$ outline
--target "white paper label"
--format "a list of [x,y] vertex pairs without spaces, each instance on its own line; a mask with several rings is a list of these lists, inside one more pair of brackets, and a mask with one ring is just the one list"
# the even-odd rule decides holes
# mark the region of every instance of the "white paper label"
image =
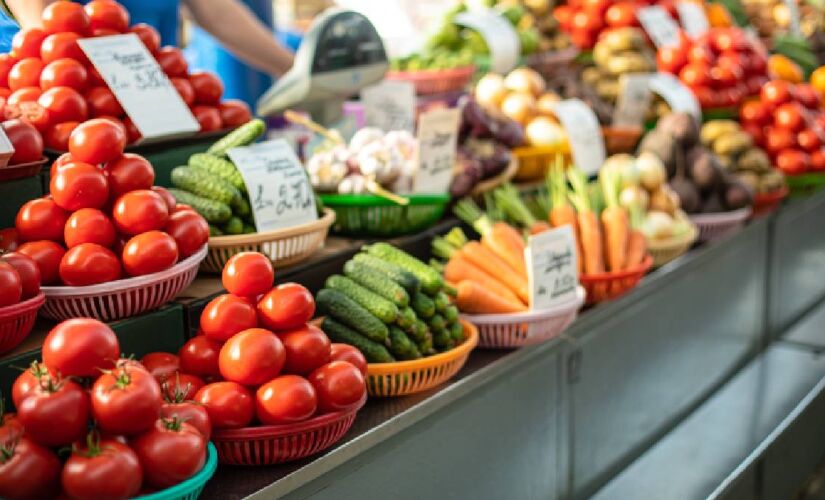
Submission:
[[240,172],[246,185],[257,231],[262,232],[292,227],[317,220],[317,215],[314,195],[304,168],[290,145],[285,139],[275,139],[229,150],[228,155]]
[[677,78],[673,75],[668,73],[659,72],[650,79],[650,89],[662,97],[674,112],[686,112],[690,114],[700,121],[701,119],[701,108],[694,94]]
[[516,31],[509,21],[493,9],[474,9],[474,10],[458,14],[453,20],[457,24],[474,29],[483,37],[490,52],[491,62],[491,71],[497,73],[504,74],[515,68],[518,63],[521,52],[520,40]]
[[659,48],[677,46],[680,44],[679,31],[679,26],[665,9],[659,6],[655,5],[638,9],[636,14],[639,21],[658,49]]
[[565,225],[558,228],[543,232],[529,237],[525,255],[527,266],[531,309],[546,309],[570,300],[575,295],[578,284],[575,238],[571,225]]
[[679,1],[676,6],[682,25],[690,38],[695,39],[705,34],[709,29],[709,23],[703,7],[701,5],[691,1]]
[[784,4],[785,4],[788,10],[790,21],[789,30],[792,34],[797,36],[801,35],[800,21],[800,17],[799,8],[796,0],[784,0]]
[[553,103],[553,111],[566,132],[575,164],[587,174],[593,174],[597,172],[605,161],[605,147],[598,120],[592,109],[579,99],[570,99]]
[[642,125],[651,101],[651,94],[649,84],[652,74],[648,73],[630,73],[619,76],[619,92],[613,118],[613,125],[618,126],[632,126],[634,127]]
[[415,125],[415,114],[416,98],[414,85],[407,81],[398,81],[386,80],[361,90],[361,101],[364,107],[365,119],[367,126],[376,127],[384,131],[403,130],[413,133]]
[[193,134],[199,130],[199,124],[157,62],[137,36],[131,33],[127,34],[84,39],[78,40],[78,44],[88,57],[114,94],[145,140],[183,136]]
[[418,164],[413,185],[415,193],[443,194],[448,192],[453,178],[453,171],[456,159],[457,138],[460,119],[460,111],[455,108],[443,108],[429,111],[421,114],[419,118],[417,138],[419,146],[418,157]]
[[15,151],[13,145],[3,129],[0,127],[0,167],[4,167],[7,166],[9,161],[13,155]]

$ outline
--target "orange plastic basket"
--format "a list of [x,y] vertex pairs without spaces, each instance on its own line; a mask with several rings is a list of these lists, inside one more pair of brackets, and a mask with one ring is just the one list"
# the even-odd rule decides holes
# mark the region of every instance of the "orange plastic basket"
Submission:
[[605,150],[608,156],[623,153],[633,153],[644,131],[642,127],[612,127],[602,127],[601,129],[604,140]]
[[461,322],[464,329],[465,339],[463,343],[446,352],[416,360],[387,363],[372,363],[368,365],[367,382],[367,388],[370,396],[387,397],[407,395],[427,390],[445,382],[454,376],[465,364],[471,351],[477,346],[479,337],[478,329],[470,323],[462,319]]
[[445,93],[464,90],[470,82],[475,71],[475,66],[469,64],[469,66],[447,69],[408,71],[388,71],[385,77],[388,80],[399,80],[411,82],[413,84],[418,95],[424,95]]
[[627,292],[636,286],[645,274],[653,265],[653,259],[649,254],[637,268],[614,272],[609,272],[596,275],[581,275],[579,279],[581,284],[585,289],[587,293],[586,298],[586,304],[590,305],[616,298]]
[[513,149],[512,153],[518,164],[518,169],[514,176],[513,180],[518,182],[533,181],[541,179],[545,176],[548,169],[555,161],[556,155],[560,153],[564,155],[566,165],[570,163],[570,156],[569,145],[566,144],[561,148],[553,146],[541,147],[526,146]]

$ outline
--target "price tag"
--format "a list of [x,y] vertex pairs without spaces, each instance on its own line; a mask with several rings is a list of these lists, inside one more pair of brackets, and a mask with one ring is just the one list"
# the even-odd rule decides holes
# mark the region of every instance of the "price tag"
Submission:
[[418,157],[418,165],[413,184],[415,193],[430,193],[440,194],[447,193],[453,178],[453,172],[456,159],[457,138],[460,119],[460,111],[455,108],[443,108],[433,110],[423,113],[419,116],[417,137],[419,146]]
[[686,32],[691,39],[696,39],[705,34],[709,29],[709,23],[703,7],[699,4],[692,1],[679,1],[676,6],[682,24]]
[[177,137],[193,134],[199,130],[199,124],[190,111],[155,59],[136,35],[129,34],[90,38],[78,40],[78,44],[98,71],[119,102],[147,142],[153,139]]
[[658,72],[650,80],[650,89],[662,97],[668,104],[672,111],[677,112],[686,112],[690,114],[699,121],[701,121],[701,108],[694,94],[679,80],[673,75],[668,73]]
[[659,48],[677,46],[680,44],[679,31],[679,26],[666,10],[658,5],[638,9],[636,15],[639,21],[658,49]]
[[603,138],[597,117],[591,108],[579,99],[569,99],[553,103],[553,111],[566,132],[575,164],[587,174],[593,174],[597,172],[605,161],[605,148]]
[[651,100],[651,94],[649,84],[652,74],[646,73],[630,73],[619,76],[619,92],[613,118],[613,124],[617,126],[638,126],[642,125]]
[[578,283],[575,238],[571,225],[565,225],[558,228],[529,236],[525,256],[527,267],[531,309],[546,309],[560,303],[568,301],[575,296]]
[[262,232],[287,228],[314,221],[317,217],[314,195],[305,171],[290,144],[284,139],[275,139],[229,150],[228,155],[241,173],[248,191],[257,231]]
[[799,8],[796,0],[784,0],[784,4],[788,10],[790,23],[789,26],[789,31],[794,35],[799,36],[801,35],[800,18]]
[[521,50],[520,40],[516,31],[510,22],[495,10],[480,8],[458,14],[454,19],[455,23],[476,30],[483,38],[490,52],[491,62],[491,71],[497,73],[504,74],[515,68],[519,61]]
[[365,119],[367,126],[376,127],[384,131],[403,130],[413,133],[415,125],[415,114],[416,98],[414,85],[410,82],[386,80],[361,90],[361,100],[364,107]]

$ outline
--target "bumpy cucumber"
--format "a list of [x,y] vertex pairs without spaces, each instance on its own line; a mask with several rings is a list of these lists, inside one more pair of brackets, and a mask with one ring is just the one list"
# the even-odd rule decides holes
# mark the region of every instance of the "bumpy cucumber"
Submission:
[[422,288],[426,293],[434,294],[440,290],[444,285],[444,281],[440,273],[428,265],[403,251],[385,242],[378,242],[366,247],[369,254],[379,257],[387,261],[397,265],[412,273],[420,280]]
[[254,119],[237,128],[213,144],[206,152],[218,157],[222,157],[226,156],[229,150],[233,148],[247,145],[252,143],[260,137],[265,131],[266,127],[264,122],[259,119]]
[[325,283],[325,287],[342,292],[383,322],[389,324],[395,322],[399,312],[397,306],[391,302],[363,287],[347,277],[339,275],[333,275],[328,277]]
[[206,153],[197,153],[189,157],[188,164],[191,168],[203,170],[217,176],[230,183],[236,188],[242,192],[247,192],[243,178],[238,170],[232,162],[226,159],[217,157]]
[[316,295],[316,304],[321,312],[347,325],[371,340],[378,342],[386,342],[388,335],[388,328],[383,322],[342,292],[332,289],[323,289]]
[[206,219],[210,223],[222,223],[227,221],[232,217],[232,212],[230,208],[227,204],[202,197],[180,189],[170,188],[167,190],[171,193],[178,203],[189,205]]
[[352,345],[361,351],[369,362],[380,363],[392,362],[396,360],[383,345],[367,338],[343,324],[336,321],[330,318],[325,318],[322,324],[322,329],[332,341]]
[[408,294],[404,288],[379,271],[357,261],[351,260],[344,265],[344,274],[361,285],[379,295],[391,301],[399,307],[406,307],[409,303],[410,299]]

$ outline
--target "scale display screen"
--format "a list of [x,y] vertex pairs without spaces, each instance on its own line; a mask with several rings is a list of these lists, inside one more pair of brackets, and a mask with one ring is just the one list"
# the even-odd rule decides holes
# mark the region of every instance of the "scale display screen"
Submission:
[[342,70],[354,67],[380,63],[386,60],[383,43],[371,23],[362,16],[352,12],[344,12],[332,18],[318,38],[312,68],[313,74]]

